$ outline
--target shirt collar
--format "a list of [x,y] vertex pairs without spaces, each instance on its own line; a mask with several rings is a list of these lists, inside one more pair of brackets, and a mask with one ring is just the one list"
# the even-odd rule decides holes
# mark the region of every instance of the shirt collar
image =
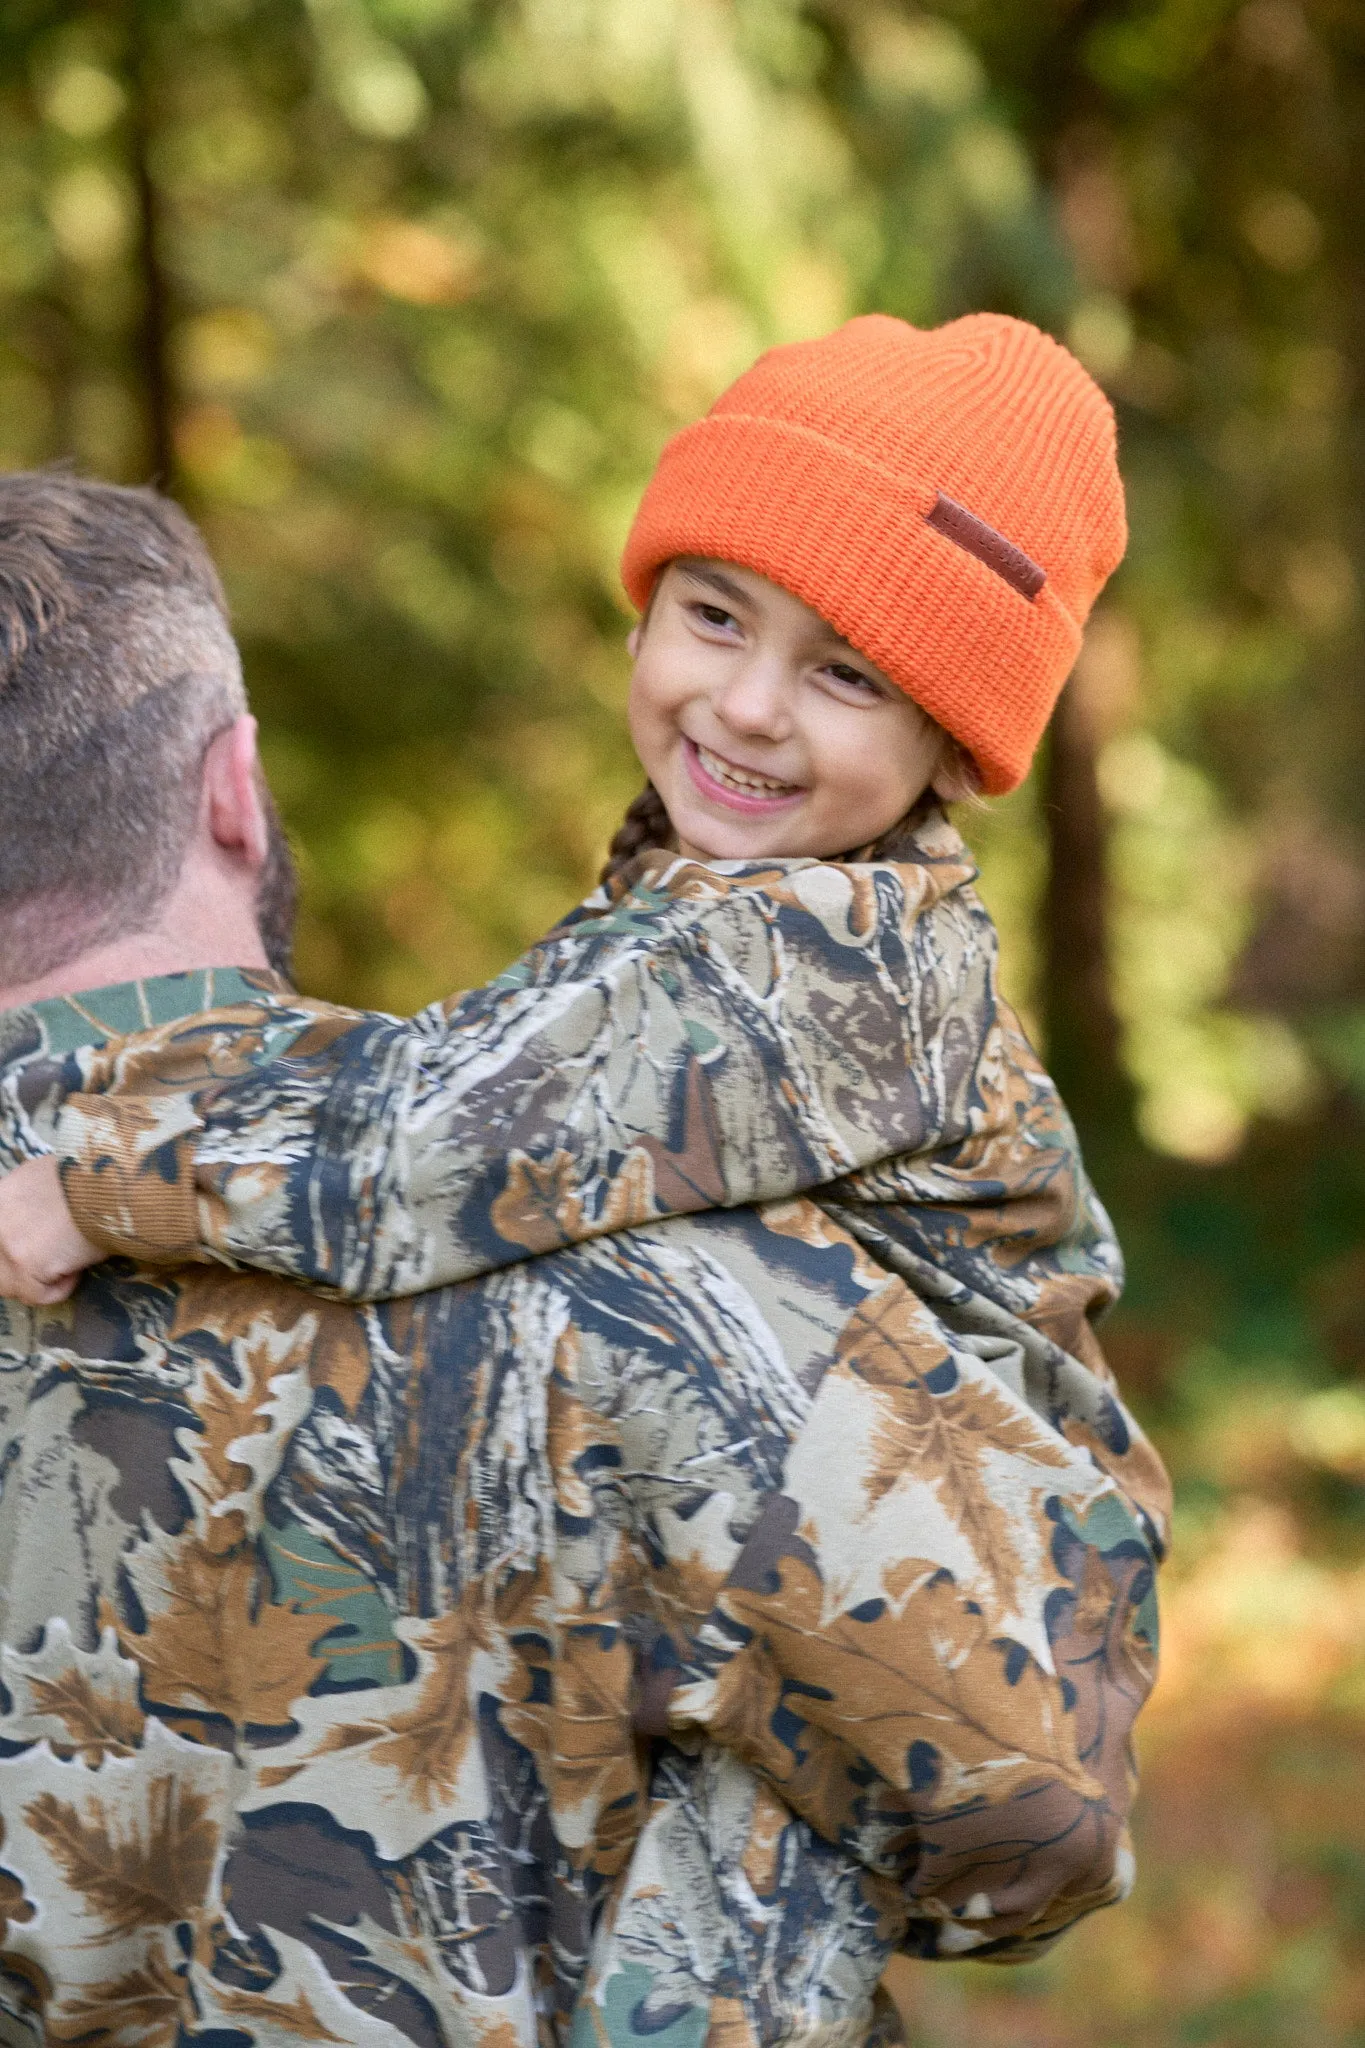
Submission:
[[290,996],[289,984],[269,970],[214,967],[151,977],[48,998],[22,1007],[39,1023],[50,1054],[61,1055],[102,1044],[112,1039],[176,1022],[209,1009],[249,1001],[269,1003]]

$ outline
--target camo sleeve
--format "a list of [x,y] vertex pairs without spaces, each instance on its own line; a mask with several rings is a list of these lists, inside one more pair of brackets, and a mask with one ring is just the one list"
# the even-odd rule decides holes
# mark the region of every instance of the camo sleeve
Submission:
[[306,1005],[217,1012],[86,1055],[84,1090],[69,1099],[57,1131],[68,1197],[80,1226],[102,1247],[160,1261],[204,1254],[255,1265],[361,1299],[411,1293],[667,1215],[787,1197],[893,1155],[915,1155],[961,1139],[973,1128],[973,1077],[993,1003],[994,931],[969,889],[965,859],[854,866],[798,861],[713,869],[658,853],[645,859],[624,894],[592,902],[495,982],[406,1021]]

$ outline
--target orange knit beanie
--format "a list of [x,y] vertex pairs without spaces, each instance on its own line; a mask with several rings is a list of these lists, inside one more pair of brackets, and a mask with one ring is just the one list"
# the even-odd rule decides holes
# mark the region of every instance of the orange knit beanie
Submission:
[[757,571],[804,600],[970,751],[988,793],[1003,793],[1021,781],[1080,646],[1083,622],[1127,543],[1112,410],[1096,384],[1064,347],[1024,321],[978,313],[929,331],[881,314],[856,318],[830,336],[771,349],[729,388],[708,415],[670,440],[642,500],[623,556],[622,577],[632,600],[643,610],[660,567],[679,554],[725,559]]

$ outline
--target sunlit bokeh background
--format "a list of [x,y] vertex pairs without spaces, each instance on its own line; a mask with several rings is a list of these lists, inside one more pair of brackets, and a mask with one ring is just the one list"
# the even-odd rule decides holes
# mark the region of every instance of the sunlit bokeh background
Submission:
[[1118,405],[1133,527],[1131,556],[1095,619],[1050,750],[1026,789],[966,821],[1004,935],[1008,983],[1063,1080],[1133,1263],[1129,1301],[1108,1328],[1113,1359],[1178,1476],[1178,1543],[1166,1593],[1167,1677],[1147,1723],[1139,1891],[1026,1973],[899,1968],[894,1981],[919,2048],[1365,2042],[1365,746],[1360,576],[1365,560],[1365,11],[1356,0],[440,0],[436,0],[6,0],[0,12],[0,464],[66,459],[114,480],[162,479],[204,525],[228,582],[274,780],[307,878],[298,978],[309,991],[402,1010],[495,972],[583,891],[637,779],[623,725],[627,617],[614,566],[634,502],[660,446],[762,348],[876,307],[925,324],[983,305],[1027,315],[1069,340]]

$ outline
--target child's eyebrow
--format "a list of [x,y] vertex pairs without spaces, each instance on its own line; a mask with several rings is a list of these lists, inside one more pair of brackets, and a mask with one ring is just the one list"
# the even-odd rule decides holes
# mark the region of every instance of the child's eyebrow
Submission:
[[[683,575],[714,590],[736,604],[746,605],[751,601],[745,590],[721,571],[699,562],[695,563],[680,558],[675,565]],[[842,660],[847,657],[848,663],[873,672],[871,679],[881,678],[881,671],[825,621],[819,623],[827,637],[824,644],[831,658]]]
[[747,594],[742,587],[720,571],[699,563],[695,564],[684,560],[677,564],[680,572],[695,582],[699,582],[725,596],[733,602],[748,604]]

